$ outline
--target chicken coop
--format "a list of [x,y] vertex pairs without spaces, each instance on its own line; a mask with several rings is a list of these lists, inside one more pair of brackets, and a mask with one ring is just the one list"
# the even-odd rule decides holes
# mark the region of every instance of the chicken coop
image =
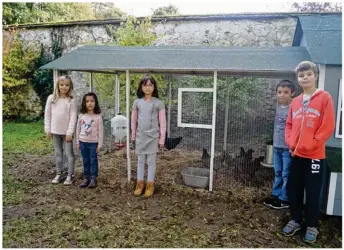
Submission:
[[[111,118],[120,112],[126,117],[126,136],[130,139],[130,115],[139,78],[146,74],[150,74],[156,79],[160,97],[166,105],[167,135],[164,149],[158,152],[156,180],[160,182],[183,184],[181,173],[186,167],[205,169],[209,170],[206,183],[209,191],[226,188],[233,184],[247,186],[271,185],[274,170],[263,166],[265,145],[272,138],[275,106],[275,87],[280,80],[287,79],[294,81],[294,69],[299,62],[310,59],[309,53],[302,47],[254,48],[206,47],[161,47],[157,46],[131,47],[89,45],[80,47],[41,67],[41,69],[53,69],[55,80],[60,71],[87,72],[90,76],[89,90],[93,90],[101,95],[98,85],[101,81],[97,74],[112,75],[113,96],[114,106],[108,114],[104,113],[105,119],[104,125],[110,129]],[[127,143],[121,154],[110,152],[108,163],[118,167],[114,169],[121,178],[125,178],[129,181],[136,178],[136,160],[132,152],[130,143]],[[105,141],[110,144],[111,130]],[[120,106],[120,100],[124,101]]]

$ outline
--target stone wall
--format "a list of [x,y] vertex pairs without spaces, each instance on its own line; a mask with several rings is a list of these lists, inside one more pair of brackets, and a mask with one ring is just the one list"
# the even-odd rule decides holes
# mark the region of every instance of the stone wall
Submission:
[[156,43],[156,45],[201,45],[224,46],[261,46],[265,47],[282,46],[290,46],[292,42],[294,32],[296,25],[296,20],[291,18],[287,18],[285,19],[249,20],[231,20],[205,21],[201,20],[185,21],[180,22],[176,21],[160,23],[155,26],[155,31],[159,38]]
[[[154,30],[158,38],[153,45],[183,45],[241,46],[261,46],[265,47],[284,46],[291,46],[296,25],[296,18],[286,15],[284,17],[278,16],[274,17],[261,15],[257,17],[250,15],[238,19],[235,15],[221,18],[207,17],[199,18],[195,17],[190,19],[185,18],[175,19],[152,19]],[[63,54],[85,44],[102,44],[114,42],[114,38],[108,30],[107,25],[111,26],[115,29],[119,28],[120,21],[114,21],[111,23],[110,22],[84,22],[73,25],[60,25],[24,26],[24,30],[21,31],[21,38],[27,42],[34,41],[40,41],[47,51],[52,51],[55,42],[61,45]]]

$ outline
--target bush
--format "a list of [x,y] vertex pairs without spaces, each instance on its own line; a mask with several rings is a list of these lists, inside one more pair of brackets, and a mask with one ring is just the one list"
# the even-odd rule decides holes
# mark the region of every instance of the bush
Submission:
[[3,42],[5,43],[3,54],[3,115],[5,119],[28,120],[33,120],[41,116],[42,110],[39,98],[33,89],[31,85],[33,74],[36,69],[36,64],[40,54],[40,48],[34,43],[24,47],[24,44],[13,32],[11,37]]
[[[42,47],[40,56],[37,61],[37,67],[36,65],[37,70],[34,72],[32,82],[33,89],[35,90],[41,101],[41,105],[43,110],[44,110],[47,98],[52,93],[54,88],[53,71],[51,70],[38,70],[38,68],[48,63],[53,60],[52,56],[48,55],[44,50]],[[60,56],[55,56],[56,59]]]
[[6,120],[29,121],[33,121],[38,119],[42,114],[42,108],[40,100],[36,93],[33,89],[31,85],[19,85],[21,86],[16,86],[9,89],[3,89],[3,116]]

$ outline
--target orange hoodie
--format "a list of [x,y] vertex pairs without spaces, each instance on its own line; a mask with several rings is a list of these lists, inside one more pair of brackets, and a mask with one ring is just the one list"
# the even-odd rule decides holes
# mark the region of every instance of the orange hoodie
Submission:
[[303,105],[303,94],[299,95],[292,101],[287,118],[285,132],[285,139],[288,146],[293,152],[293,155],[311,159],[325,159],[325,143],[327,139],[329,139],[333,132],[335,127],[335,122],[334,107],[332,99],[329,93],[323,90],[319,90],[314,93],[309,102],[307,110],[304,110]]

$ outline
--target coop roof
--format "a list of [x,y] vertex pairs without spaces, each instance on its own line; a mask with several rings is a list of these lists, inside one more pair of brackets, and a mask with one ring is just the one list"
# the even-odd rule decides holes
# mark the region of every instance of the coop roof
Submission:
[[297,47],[262,48],[242,47],[164,47],[158,46],[130,47],[126,47],[99,45],[86,46],[80,47],[41,67],[41,69],[73,70],[80,71],[110,71],[122,72],[126,70],[135,73],[149,72],[164,73],[208,73],[212,74],[213,70],[219,73],[235,73],[247,74],[261,72],[268,72],[269,74],[280,73],[291,73],[300,61],[310,59],[309,54],[305,48]]
[[294,38],[293,46],[300,46],[302,38],[303,37],[305,41],[305,45],[311,56],[312,61],[321,64],[325,64],[342,65],[342,14],[331,15],[327,15],[319,14],[317,15],[301,15],[299,16]]

